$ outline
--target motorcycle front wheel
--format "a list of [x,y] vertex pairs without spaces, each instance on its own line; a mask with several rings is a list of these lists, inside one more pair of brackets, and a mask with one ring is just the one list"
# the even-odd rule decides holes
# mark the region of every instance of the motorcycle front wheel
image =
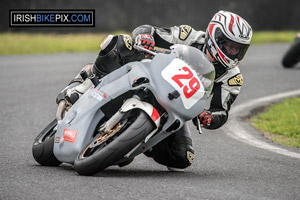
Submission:
[[57,124],[57,120],[55,119],[36,137],[33,143],[32,150],[33,156],[36,161],[40,164],[46,166],[59,166],[62,162],[58,161],[53,152],[54,142]]
[[119,121],[119,123],[112,129],[110,133],[106,134],[99,134],[78,156],[75,161],[74,166],[75,170],[81,175],[92,175],[101,171],[110,166],[114,164],[122,158],[135,147],[153,130],[154,126],[149,116],[139,109],[129,111],[126,117]]

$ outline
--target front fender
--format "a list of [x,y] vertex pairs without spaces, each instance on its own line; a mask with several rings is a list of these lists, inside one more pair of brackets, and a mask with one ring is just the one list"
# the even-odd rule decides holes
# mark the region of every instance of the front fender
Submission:
[[160,118],[159,114],[155,108],[150,104],[146,102],[141,101],[135,98],[131,98],[126,100],[120,109],[121,110],[119,111],[124,113],[129,111],[130,110],[135,109],[137,108],[142,110],[149,115],[155,125],[156,125],[157,129],[160,123]]

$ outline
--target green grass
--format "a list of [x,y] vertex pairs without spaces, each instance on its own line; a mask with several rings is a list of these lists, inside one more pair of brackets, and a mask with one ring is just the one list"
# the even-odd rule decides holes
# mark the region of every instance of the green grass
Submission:
[[[106,33],[100,34],[49,34],[21,33],[0,33],[0,55],[30,54],[40,54],[68,52],[96,52],[100,50],[99,46],[101,42],[107,34]],[[252,43],[255,44],[259,44],[277,42],[286,42],[290,43],[295,39],[296,31],[275,32],[267,31],[264,32],[254,32]],[[122,33],[122,31],[118,31],[113,34],[118,34]]]
[[295,37],[296,37],[297,31],[282,31],[278,32],[270,31],[263,31],[259,32],[254,32],[252,40],[252,44],[257,44],[276,43],[289,43],[293,42]]
[[41,34],[19,33],[0,33],[0,55],[26,54],[54,53],[69,52],[92,52],[101,50],[99,46],[102,40],[105,38],[106,34]]
[[275,142],[291,147],[300,148],[300,97],[296,98],[286,99],[283,102],[276,104],[271,105],[266,112],[261,113],[251,119],[252,124],[259,130],[267,137]]

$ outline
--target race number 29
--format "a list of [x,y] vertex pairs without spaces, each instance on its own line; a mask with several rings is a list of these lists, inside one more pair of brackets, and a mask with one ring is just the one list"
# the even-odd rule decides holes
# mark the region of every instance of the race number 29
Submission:
[[201,88],[201,83],[197,74],[187,63],[182,60],[178,58],[176,58],[161,72],[162,77],[172,85],[180,94],[181,99],[185,108],[187,109],[191,108],[194,104],[202,98],[204,94],[204,90],[202,86]]
[[[185,74],[178,74],[173,76],[172,79],[173,80],[177,83],[180,88],[183,88],[183,92],[186,98],[188,99],[194,95],[200,88],[200,84],[196,77],[193,76],[193,72],[187,67],[185,66],[181,68],[183,69],[182,70],[189,73]],[[181,79],[186,80],[184,79],[189,80],[188,85],[182,85],[184,84],[180,81]]]

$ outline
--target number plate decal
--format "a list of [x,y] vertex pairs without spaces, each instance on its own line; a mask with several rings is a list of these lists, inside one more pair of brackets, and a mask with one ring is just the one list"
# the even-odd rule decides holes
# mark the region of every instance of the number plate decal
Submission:
[[65,141],[69,142],[74,143],[76,138],[77,132],[77,131],[72,130],[68,129],[64,129],[63,136],[63,141]]
[[198,77],[196,72],[185,62],[179,58],[175,58],[161,73],[162,77],[174,87],[180,94],[181,99],[185,108],[189,109],[203,97],[205,92],[204,93],[204,88],[200,81],[199,77]]

